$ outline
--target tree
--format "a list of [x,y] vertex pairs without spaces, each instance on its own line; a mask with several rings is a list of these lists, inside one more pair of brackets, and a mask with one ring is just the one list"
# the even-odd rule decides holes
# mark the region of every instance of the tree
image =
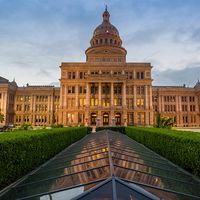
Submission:
[[0,112],[0,123],[1,123],[5,120],[4,115],[4,114]]
[[173,118],[167,117],[160,116],[162,115],[159,113],[157,113],[156,120],[156,125],[154,125],[158,128],[170,128],[174,125],[174,121]]

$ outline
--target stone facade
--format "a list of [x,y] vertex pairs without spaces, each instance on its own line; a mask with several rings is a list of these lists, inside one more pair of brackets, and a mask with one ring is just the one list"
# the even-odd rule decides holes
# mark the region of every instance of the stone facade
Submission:
[[156,113],[160,112],[163,116],[174,117],[177,126],[185,126],[189,127],[194,126],[199,126],[200,122],[199,115],[200,86],[199,81],[194,88],[174,86],[152,86],[152,82],[151,71],[152,67],[150,63],[134,63],[126,62],[126,57],[127,51],[122,45],[122,41],[119,35],[117,28],[110,23],[110,14],[106,9],[103,14],[103,22],[95,29],[90,43],[90,47],[85,51],[86,55],[86,62],[62,62],[60,68],[61,70],[60,89],[53,86],[34,86],[18,87],[15,81],[11,82],[1,77],[0,80],[0,106],[1,112],[7,117],[3,124],[15,124],[19,125],[25,122],[29,122],[37,126],[48,126],[54,123],[60,123],[70,126],[83,125],[87,126],[94,125],[98,126],[131,125],[154,125]]

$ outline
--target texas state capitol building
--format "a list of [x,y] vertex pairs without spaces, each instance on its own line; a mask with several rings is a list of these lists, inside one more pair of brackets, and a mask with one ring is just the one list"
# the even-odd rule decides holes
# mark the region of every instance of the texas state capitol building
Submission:
[[175,118],[175,126],[185,127],[199,126],[200,84],[198,81],[194,88],[182,86],[152,86],[152,82],[151,71],[152,67],[150,63],[133,63],[126,62],[126,58],[127,50],[122,46],[122,42],[117,28],[110,23],[110,15],[106,8],[103,14],[103,22],[95,29],[90,43],[90,47],[85,51],[86,57],[86,62],[62,62],[60,68],[61,72],[60,87],[48,86],[34,86],[28,85],[25,87],[18,87],[16,81],[10,82],[4,78],[0,77],[0,110],[5,116],[5,120],[2,124],[15,124],[19,125],[25,122],[29,122],[36,126],[48,126],[54,123],[61,123],[65,125],[83,125],[87,126],[94,125],[100,126],[129,125],[154,125],[156,113],[159,112],[164,116]]

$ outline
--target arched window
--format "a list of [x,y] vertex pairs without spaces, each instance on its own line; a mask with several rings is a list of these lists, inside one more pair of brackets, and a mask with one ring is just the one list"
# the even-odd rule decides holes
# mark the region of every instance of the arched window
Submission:
[[97,43],[95,44],[98,44],[98,40],[94,41]]
[[105,42],[107,45],[108,40],[106,37]]
[[117,41],[115,39],[114,44],[117,44]]
[[113,42],[112,38],[111,40],[110,38],[110,44],[114,43]]
[[104,43],[103,42],[102,38],[101,40],[100,38],[100,44]]

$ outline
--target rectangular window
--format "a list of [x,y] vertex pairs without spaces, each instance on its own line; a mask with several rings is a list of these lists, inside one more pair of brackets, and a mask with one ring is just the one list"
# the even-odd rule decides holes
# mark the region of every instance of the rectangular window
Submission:
[[76,73],[74,71],[72,74],[72,79],[76,79]]
[[138,113],[138,124],[144,124],[145,122],[145,113],[141,112],[143,113]]
[[110,105],[110,99],[108,98],[103,98],[102,101],[102,106],[105,107],[109,107]]
[[187,96],[182,96],[181,98],[182,102],[187,102]]
[[190,102],[194,102],[195,101],[195,97],[194,96],[190,96],[189,99]]
[[24,110],[25,112],[30,111],[30,105],[24,105]]
[[144,72],[141,72],[141,79],[144,79]]
[[91,87],[91,94],[97,94],[98,90],[98,86],[97,86],[94,84],[92,84]]
[[128,125],[133,125],[134,123],[134,113],[130,112],[132,113],[128,113]]
[[91,106],[98,106],[98,99],[96,98],[91,98]]
[[68,86],[68,94],[74,94],[75,92],[75,86]]
[[122,99],[120,98],[115,98],[114,101],[114,105],[117,106],[122,106]]
[[30,96],[26,96],[24,97],[25,101],[26,102],[30,102],[31,98]]
[[81,106],[81,107],[86,105],[86,99],[82,98],[80,98],[79,101],[79,106]]
[[124,73],[126,74],[126,75],[128,79],[133,79],[133,72],[131,71],[132,72],[129,71]]
[[139,107],[143,107],[144,105],[144,99],[142,98],[138,98],[137,101],[137,106]]
[[83,92],[83,86],[79,86],[79,93],[82,94]]
[[23,100],[23,96],[19,95],[18,97],[17,95],[17,101],[22,102]]
[[91,75],[98,75],[100,73],[97,71],[93,71],[92,70]]
[[22,105],[17,105],[16,107],[16,111],[22,111]]
[[116,85],[118,86],[114,86],[114,94],[119,94],[119,96],[122,92],[122,86],[120,85]]
[[86,72],[80,72],[79,74],[79,78],[82,79],[86,78],[85,77]]
[[102,88],[102,94],[109,94],[110,93],[110,89],[109,85],[103,85]]
[[144,72],[137,72],[136,74],[136,78],[139,79],[144,79]]
[[75,79],[76,77],[76,72],[68,72],[68,79]]

